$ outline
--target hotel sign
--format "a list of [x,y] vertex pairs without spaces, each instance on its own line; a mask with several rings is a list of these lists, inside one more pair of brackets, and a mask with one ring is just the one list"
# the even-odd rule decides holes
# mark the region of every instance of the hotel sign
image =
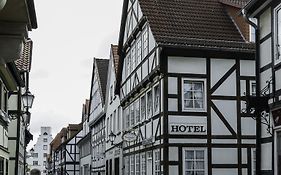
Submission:
[[169,126],[169,133],[171,134],[175,134],[195,135],[203,135],[207,134],[207,128],[206,123],[171,123]]

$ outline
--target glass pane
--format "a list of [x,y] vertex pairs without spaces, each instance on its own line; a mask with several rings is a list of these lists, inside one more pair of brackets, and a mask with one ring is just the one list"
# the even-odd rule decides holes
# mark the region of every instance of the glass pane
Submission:
[[194,94],[194,99],[203,99],[203,92],[201,91],[195,91]]
[[192,90],[192,87],[190,83],[188,82],[190,81],[185,80],[184,83],[184,92]]
[[192,161],[186,161],[186,169],[190,170],[194,169],[194,162]]
[[188,91],[184,93],[184,99],[193,99],[193,92],[192,91]]
[[195,100],[194,102],[195,108],[203,108],[203,101],[201,100]]
[[188,159],[194,159],[194,151],[186,151],[185,154],[186,152],[185,158]]
[[200,150],[196,151],[196,159],[204,159],[204,151],[203,150]]
[[203,91],[203,85],[200,81],[200,83],[194,83],[194,90],[199,91]]
[[275,59],[279,59],[280,57],[280,53],[281,39],[281,11],[280,8],[277,12],[277,38],[278,42],[277,40],[278,52],[278,57]]
[[184,107],[187,108],[193,108],[193,101],[191,100],[185,100],[184,103]]
[[185,175],[194,175],[193,171],[187,171],[186,170]]
[[196,175],[204,175],[204,171],[198,171],[197,170]]
[[204,169],[204,161],[197,161],[196,164],[196,169],[200,169],[200,170]]

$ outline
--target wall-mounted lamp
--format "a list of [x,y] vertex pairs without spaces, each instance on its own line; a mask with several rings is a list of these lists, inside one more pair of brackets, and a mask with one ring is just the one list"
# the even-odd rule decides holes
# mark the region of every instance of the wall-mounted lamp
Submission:
[[33,103],[35,96],[32,94],[31,93],[28,89],[22,96],[23,106],[23,107],[28,109],[31,108],[32,108]]

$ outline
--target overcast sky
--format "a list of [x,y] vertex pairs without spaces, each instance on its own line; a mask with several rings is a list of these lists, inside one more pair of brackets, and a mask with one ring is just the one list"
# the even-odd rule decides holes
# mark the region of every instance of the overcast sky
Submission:
[[35,3],[38,25],[38,29],[31,31],[30,36],[33,41],[33,57],[30,78],[30,90],[35,96],[34,104],[31,110],[31,121],[30,128],[33,135],[34,133],[34,140],[29,144],[29,148],[35,143],[39,134],[41,126],[52,126],[53,137],[61,128],[66,126],[70,123],[79,123],[81,120],[82,103],[90,96],[90,88],[92,69],[93,57],[104,58],[109,58],[110,44],[117,44],[121,18],[122,4],[123,0],[41,0],[37,0]]

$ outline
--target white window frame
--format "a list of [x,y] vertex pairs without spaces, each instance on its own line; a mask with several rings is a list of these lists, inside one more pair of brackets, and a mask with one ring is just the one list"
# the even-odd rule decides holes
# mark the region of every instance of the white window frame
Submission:
[[[281,12],[281,5],[278,5],[274,10],[274,63],[275,65],[281,62],[281,53],[278,53],[278,45],[277,47],[278,41],[278,20],[277,13],[280,9],[280,14]],[[280,26],[281,28],[281,23]],[[281,22],[281,19],[280,20]],[[281,44],[281,41],[280,42]],[[281,45],[280,46],[281,48]]]
[[[160,85],[158,82],[157,84],[153,86],[153,109],[154,115],[158,114],[160,110],[161,100],[161,94]],[[156,106],[154,105],[156,105],[155,101],[156,97],[155,89],[158,85],[159,94],[158,107],[156,110]]]
[[[256,38],[255,28],[253,26],[249,25],[249,41],[251,42],[255,42]],[[249,18],[250,21],[256,24],[257,24],[257,19],[255,18]]]
[[[146,119],[150,119],[153,115],[153,91],[154,90],[151,89],[147,90],[146,95]],[[149,91],[151,94],[151,96],[152,100],[151,98],[152,103],[151,106],[152,104],[151,109],[151,114],[148,113],[148,99],[149,99],[148,95]]]
[[255,86],[255,90],[254,92],[253,86],[255,85],[256,87],[256,82],[254,81],[250,81],[250,95],[252,96],[256,96],[256,88]]
[[185,151],[204,151],[204,175],[207,175],[208,173],[208,161],[207,148],[199,147],[187,147],[183,148],[182,154],[183,170],[182,169],[184,175],[186,170],[185,155]]
[[[196,112],[206,112],[207,106],[207,90],[206,85],[207,87],[206,79],[189,78],[182,78],[182,89],[181,87],[182,95],[182,111],[189,112],[189,111]],[[192,81],[202,81],[203,83],[203,87],[204,85],[203,90],[204,90],[203,95],[203,108],[185,108],[184,105],[184,82],[185,80]]]
[[[142,122],[146,120],[147,112],[146,105],[147,107],[146,100],[147,102],[146,98],[146,94],[145,94],[141,96],[140,99],[140,121],[142,121]],[[144,104],[145,102],[144,111],[145,116],[142,116],[142,99],[143,97],[145,101]]]
[[[160,165],[161,157],[161,153],[159,149],[158,149],[154,151],[154,165],[153,163],[154,169],[153,167],[154,171],[154,175],[161,175],[161,163]],[[156,156],[157,158],[156,154],[158,154],[159,158],[158,156],[159,159],[157,161]],[[157,167],[158,165],[159,167],[158,168],[160,169],[157,169]]]
[[148,55],[149,51],[149,46],[148,43],[149,45],[148,37],[149,39],[148,32],[148,28],[146,24],[143,29],[142,36],[142,59],[143,59]]

